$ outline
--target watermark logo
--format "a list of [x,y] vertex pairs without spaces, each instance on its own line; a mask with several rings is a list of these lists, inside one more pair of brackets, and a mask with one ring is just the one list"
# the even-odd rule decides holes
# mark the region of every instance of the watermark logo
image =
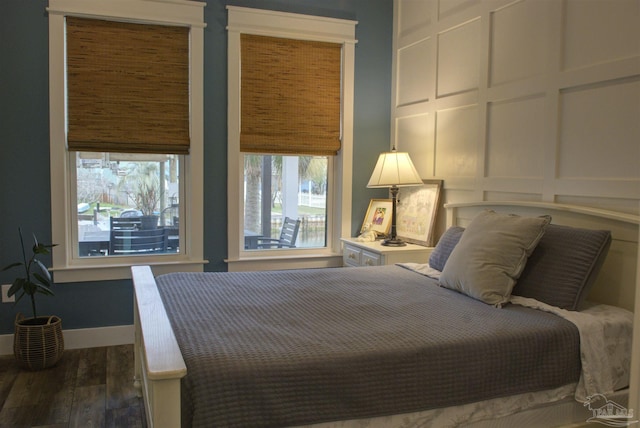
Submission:
[[591,423],[598,423],[613,427],[626,427],[638,422],[638,419],[634,419],[633,409],[628,409],[613,401],[609,400],[603,394],[594,394],[587,397],[587,401],[583,405],[593,412],[593,416],[589,418],[586,422]]

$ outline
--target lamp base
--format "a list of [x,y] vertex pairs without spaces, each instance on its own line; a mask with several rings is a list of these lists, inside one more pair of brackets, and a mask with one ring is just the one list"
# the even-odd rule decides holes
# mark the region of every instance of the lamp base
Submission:
[[406,242],[401,239],[397,238],[394,239],[390,238],[389,239],[385,239],[380,245],[397,247],[406,246]]

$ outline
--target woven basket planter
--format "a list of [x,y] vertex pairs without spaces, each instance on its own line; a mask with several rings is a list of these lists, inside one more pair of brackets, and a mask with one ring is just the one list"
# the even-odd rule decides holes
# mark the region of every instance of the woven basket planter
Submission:
[[26,319],[21,314],[17,314],[15,322],[14,347],[14,355],[17,361],[20,366],[30,370],[39,370],[53,366],[61,359],[64,349],[64,341],[61,324],[61,319],[56,316],[48,316]]

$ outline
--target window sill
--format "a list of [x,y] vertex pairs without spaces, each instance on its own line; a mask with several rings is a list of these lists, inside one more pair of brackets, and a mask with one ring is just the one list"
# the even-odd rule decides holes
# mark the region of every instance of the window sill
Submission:
[[293,255],[289,252],[287,255],[273,256],[267,255],[263,255],[252,257],[242,257],[235,259],[224,259],[228,266],[228,272],[256,271],[281,270],[315,268],[331,268],[343,266],[343,261],[342,254],[337,253],[319,254],[309,254]]
[[128,279],[131,279],[131,266],[138,265],[150,265],[155,276],[173,272],[199,272],[203,271],[203,265],[209,262],[206,260],[179,260],[167,261],[163,260],[147,261],[138,261],[140,262],[119,263],[95,265],[55,267],[50,269],[54,274],[54,282],[60,283],[94,281]]

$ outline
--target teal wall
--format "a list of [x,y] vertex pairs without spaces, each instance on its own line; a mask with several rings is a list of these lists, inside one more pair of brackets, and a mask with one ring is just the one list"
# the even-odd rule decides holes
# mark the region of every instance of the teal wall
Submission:
[[[204,255],[210,262],[204,269],[212,271],[224,271],[227,243],[226,168],[226,4],[357,20],[356,33],[354,151],[352,235],[358,231],[370,198],[386,196],[384,191],[365,188],[379,152],[389,150],[390,133],[391,56],[393,0],[208,0],[205,10],[205,50],[204,113],[205,117],[204,200],[205,220]],[[51,241],[50,201],[55,195],[50,194],[48,83],[48,20],[46,12],[47,0],[1,0],[0,8],[0,267],[18,259],[18,226],[28,233],[34,232],[41,241]],[[86,328],[132,324],[132,286],[129,280],[55,284],[56,297],[39,298],[39,312],[62,316],[64,329]],[[12,333],[15,314],[20,311],[29,314],[30,310],[25,300],[16,305],[0,303],[0,334]],[[0,272],[0,283],[10,283],[14,277],[10,272]]]

